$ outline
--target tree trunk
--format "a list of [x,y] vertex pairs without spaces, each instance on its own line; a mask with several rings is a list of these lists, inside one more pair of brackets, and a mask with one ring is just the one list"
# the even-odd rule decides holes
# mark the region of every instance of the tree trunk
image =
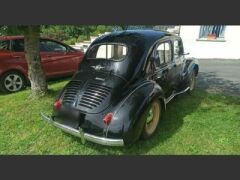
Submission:
[[31,84],[32,95],[35,96],[40,96],[45,94],[47,90],[47,84],[45,75],[42,66],[41,60],[39,47],[40,37],[40,26],[33,26],[29,25],[31,26],[26,26],[24,32],[25,55],[27,61],[28,67],[28,76],[30,80]]

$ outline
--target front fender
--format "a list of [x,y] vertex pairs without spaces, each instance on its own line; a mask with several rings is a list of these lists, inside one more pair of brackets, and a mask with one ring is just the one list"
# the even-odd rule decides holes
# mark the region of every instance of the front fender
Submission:
[[198,75],[199,67],[198,60],[194,58],[189,58],[185,60],[184,65],[183,71],[181,77],[181,81],[184,86],[184,88],[188,87],[190,82],[190,77],[192,73],[195,73],[195,77],[196,76]]
[[122,132],[125,145],[133,142],[137,140],[141,134],[145,122],[141,120],[140,119],[141,115],[143,114],[147,107],[152,101],[155,98],[162,98],[163,100],[163,92],[160,86],[154,82],[152,81],[146,81],[146,82],[142,84],[133,90],[120,104],[115,113],[114,117],[118,119],[118,123],[120,120],[123,124],[122,125]]
[[186,62],[184,72],[185,74],[189,75],[193,72],[195,72],[196,77],[198,74],[199,68],[199,64],[197,59],[195,58],[189,58],[185,60],[187,61]]

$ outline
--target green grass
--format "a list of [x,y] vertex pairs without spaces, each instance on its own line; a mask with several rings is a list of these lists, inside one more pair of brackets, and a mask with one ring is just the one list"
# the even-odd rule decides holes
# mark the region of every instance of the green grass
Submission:
[[187,94],[179,96],[175,99],[167,106],[167,110],[164,114],[156,133],[149,141],[140,141],[131,146],[125,147],[106,147],[88,142],[84,146],[79,139],[63,132],[57,128],[53,127],[41,120],[39,113],[44,112],[51,113],[53,103],[58,93],[67,82],[68,79],[60,81],[55,81],[50,83],[50,91],[48,95],[38,100],[32,100],[28,98],[30,90],[26,90],[18,93],[7,95],[0,95],[0,154],[50,154],[58,155],[63,154],[67,155],[74,154],[89,155],[102,154],[106,155],[111,154],[115,155],[128,154],[190,154],[240,154],[240,98],[234,97],[230,97],[220,94],[206,92],[202,90],[196,90],[191,96]]

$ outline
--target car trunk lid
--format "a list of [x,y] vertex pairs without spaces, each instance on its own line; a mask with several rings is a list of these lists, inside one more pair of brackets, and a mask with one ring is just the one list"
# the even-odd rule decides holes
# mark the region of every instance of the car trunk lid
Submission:
[[104,110],[116,99],[116,95],[120,92],[126,83],[123,79],[110,73],[106,73],[94,71],[90,73],[82,72],[78,72],[73,78],[67,85],[62,96],[63,102],[66,105],[72,106],[77,109],[85,113],[99,113]]

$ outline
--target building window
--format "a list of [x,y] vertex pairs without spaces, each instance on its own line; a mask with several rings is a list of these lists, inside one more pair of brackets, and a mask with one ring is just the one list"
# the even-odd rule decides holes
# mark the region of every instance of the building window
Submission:
[[226,27],[227,26],[219,25],[211,25],[209,26],[201,26],[200,28],[199,39],[215,40],[216,39],[224,39],[224,34]]

